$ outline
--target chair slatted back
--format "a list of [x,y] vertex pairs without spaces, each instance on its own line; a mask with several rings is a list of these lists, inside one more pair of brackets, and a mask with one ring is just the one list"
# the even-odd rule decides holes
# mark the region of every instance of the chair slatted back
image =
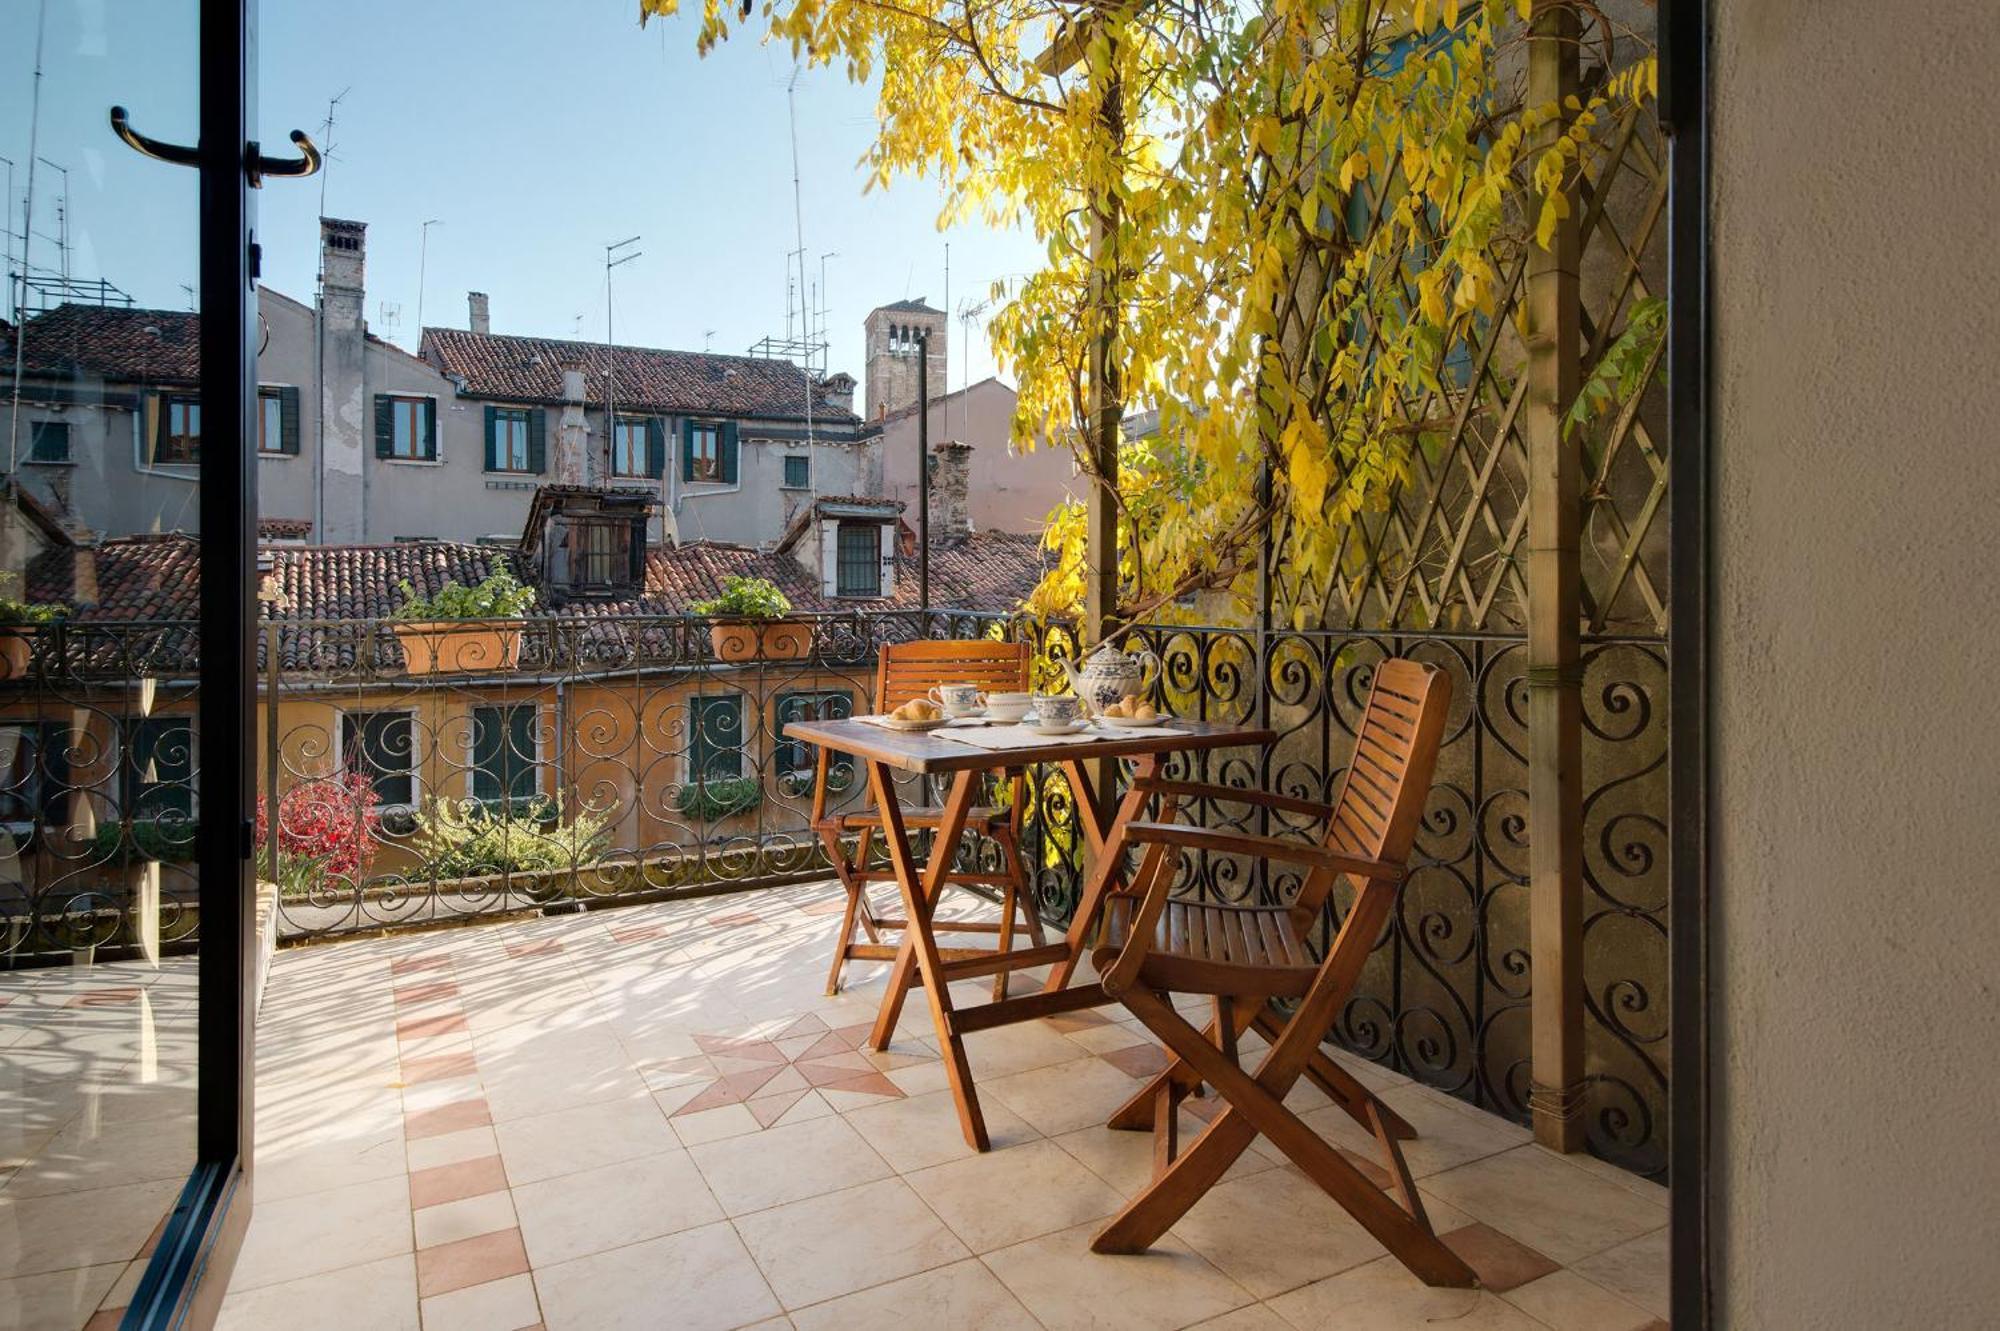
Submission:
[[880,653],[875,693],[875,710],[885,713],[911,700],[928,695],[933,688],[945,684],[971,683],[986,691],[1025,691],[1029,690],[1030,651],[1028,643],[979,640],[910,641],[888,645]]
[[[1400,865],[1409,858],[1428,797],[1451,699],[1451,678],[1436,667],[1393,657],[1378,664],[1351,761],[1341,783],[1325,842],[1330,849]],[[1296,905],[1302,911],[1317,912],[1336,875],[1315,870],[1304,885]]]

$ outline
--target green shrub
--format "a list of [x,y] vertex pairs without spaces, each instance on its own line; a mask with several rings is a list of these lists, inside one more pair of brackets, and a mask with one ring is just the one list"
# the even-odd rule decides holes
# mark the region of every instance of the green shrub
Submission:
[[20,575],[12,573],[0,573],[0,601],[0,625],[35,625],[51,623],[66,618],[68,607],[58,604],[43,604],[24,602],[7,593],[20,582]]
[[421,596],[407,579],[399,580],[399,587],[405,599],[392,616],[395,620],[426,622],[518,618],[532,608],[536,599],[535,590],[518,582],[504,563],[499,562],[492,573],[475,587],[469,588],[450,580],[432,597]]
[[715,822],[757,806],[762,800],[761,782],[754,777],[698,780],[682,788],[676,802],[678,810],[696,821]]
[[501,874],[529,874],[567,870],[591,864],[600,857],[610,842],[606,817],[586,813],[564,823],[560,800],[537,799],[495,807],[481,801],[438,798],[417,813],[413,847],[422,858],[426,872],[437,878],[462,878]]
[[92,848],[92,861],[108,861],[124,864],[151,860],[166,863],[188,863],[196,857],[196,822],[192,817],[162,821],[158,819],[138,819],[129,824],[113,823],[101,825],[96,831]]
[[775,584],[763,578],[729,575],[724,578],[723,592],[714,599],[692,603],[689,609],[696,615],[764,620],[781,618],[791,613],[792,607],[787,597]]

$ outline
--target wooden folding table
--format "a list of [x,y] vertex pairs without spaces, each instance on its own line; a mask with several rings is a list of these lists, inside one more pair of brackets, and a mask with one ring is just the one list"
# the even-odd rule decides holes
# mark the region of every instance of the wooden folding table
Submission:
[[[1122,879],[1123,866],[1102,853],[1117,827],[1140,816],[1151,795],[1134,786],[1107,822],[1087,768],[1092,759],[1130,758],[1140,779],[1153,777],[1162,761],[1173,752],[1268,745],[1275,738],[1271,730],[1178,719],[1159,723],[1169,734],[1129,734],[1106,727],[1083,740],[1055,738],[1033,748],[991,749],[952,739],[950,729],[917,734],[892,730],[860,718],[789,722],[785,737],[850,755],[864,764],[908,922],[870,1042],[877,1051],[888,1048],[910,988],[923,986],[967,1142],[981,1152],[990,1145],[963,1044],[967,1033],[1113,1002],[1097,984],[1071,985],[1076,966],[1089,945],[1106,896]],[[1061,942],[1007,951],[954,949],[948,957],[940,948],[931,921],[972,804],[976,776],[983,771],[1044,765],[1060,766],[1069,780],[1089,870],[1070,926]],[[912,855],[893,778],[895,771],[951,777],[928,861],[920,871]],[[948,986],[952,981],[1043,965],[1051,971],[1041,992],[966,1008],[956,1008]]]

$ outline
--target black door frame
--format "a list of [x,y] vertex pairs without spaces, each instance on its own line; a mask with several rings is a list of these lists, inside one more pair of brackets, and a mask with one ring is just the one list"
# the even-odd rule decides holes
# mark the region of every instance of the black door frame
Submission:
[[208,1324],[215,1317],[249,1221],[253,1125],[254,842],[254,536],[257,518],[254,461],[256,375],[255,206],[250,177],[256,89],[255,0],[202,0],[199,19],[200,393],[204,426],[200,465],[200,691],[197,720],[204,739],[196,854],[201,922],[198,963],[197,1158],[121,1325],[126,1331]]
[[1712,721],[1709,708],[1711,608],[1709,515],[1712,511],[1708,364],[1710,323],[1707,0],[1662,0],[1658,15],[1659,113],[1668,143],[1669,173],[1667,379],[1670,449],[1670,729],[1669,762],[1671,1092],[1670,1097],[1670,1322],[1677,1329],[1692,1331],[1710,1326],[1712,1188],[1710,1138],[1708,947],[1712,883],[1710,849]]

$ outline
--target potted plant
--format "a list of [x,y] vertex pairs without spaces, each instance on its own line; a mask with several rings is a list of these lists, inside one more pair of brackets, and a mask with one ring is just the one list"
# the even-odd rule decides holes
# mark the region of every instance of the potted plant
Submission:
[[726,575],[721,595],[692,605],[693,613],[714,619],[710,629],[712,650],[719,661],[740,662],[754,659],[789,660],[803,659],[810,654],[812,634],[809,623],[786,619],[792,608],[788,599],[776,585],[764,578]]
[[392,627],[404,651],[409,675],[507,670],[517,667],[525,624],[522,617],[536,601],[534,589],[521,585],[502,563],[484,580],[471,589],[451,580],[432,597],[420,596],[406,578],[399,583],[405,602],[394,614]]
[[[8,594],[0,593],[0,680],[19,679],[27,674],[32,656],[37,628],[60,620],[67,614],[67,607],[55,604],[35,604],[22,601]],[[0,588],[9,589],[20,580],[17,574],[8,573],[0,576]]]

